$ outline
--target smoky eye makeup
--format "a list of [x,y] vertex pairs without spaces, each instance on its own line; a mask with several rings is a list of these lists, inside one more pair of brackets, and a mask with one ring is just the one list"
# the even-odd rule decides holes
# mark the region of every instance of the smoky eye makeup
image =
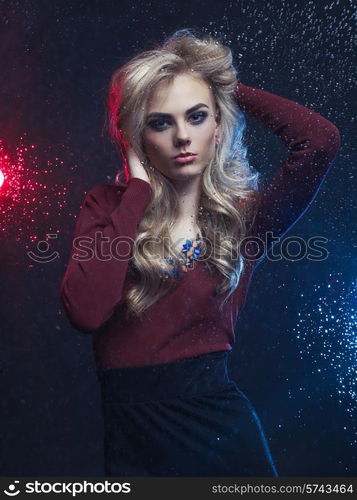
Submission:
[[197,119],[193,120],[193,123],[197,122],[198,123],[202,122],[208,115],[209,114],[205,111],[200,111],[193,113],[190,117],[190,118],[195,117],[197,118],[198,115],[198,121]]

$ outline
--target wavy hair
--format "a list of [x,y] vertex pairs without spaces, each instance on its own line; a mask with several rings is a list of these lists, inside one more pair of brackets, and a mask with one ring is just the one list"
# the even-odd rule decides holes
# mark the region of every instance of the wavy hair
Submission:
[[259,199],[258,183],[261,175],[249,165],[243,138],[246,125],[245,118],[235,101],[234,95],[237,83],[237,73],[234,67],[231,50],[220,41],[208,34],[200,35],[191,28],[177,31],[160,45],[136,55],[114,72],[109,85],[107,117],[110,136],[120,151],[125,169],[118,172],[115,181],[117,186],[130,179],[130,173],[126,160],[126,153],[129,143],[140,158],[144,158],[144,167],[148,175],[153,192],[153,196],[146,209],[138,228],[128,271],[133,279],[123,298],[126,304],[127,317],[137,317],[177,286],[182,274],[164,273],[167,264],[160,253],[160,248],[166,256],[170,256],[178,268],[182,262],[182,254],[170,245],[169,227],[175,222],[179,197],[172,182],[150,163],[143,145],[143,134],[148,97],[158,84],[164,81],[171,82],[177,74],[197,75],[209,85],[220,114],[220,143],[216,146],[214,155],[202,174],[202,187],[197,222],[203,247],[203,256],[209,272],[218,272],[222,279],[216,287],[217,294],[227,294],[221,305],[221,309],[237,287],[244,270],[245,260],[239,249],[240,243],[247,233],[248,223],[252,223]]

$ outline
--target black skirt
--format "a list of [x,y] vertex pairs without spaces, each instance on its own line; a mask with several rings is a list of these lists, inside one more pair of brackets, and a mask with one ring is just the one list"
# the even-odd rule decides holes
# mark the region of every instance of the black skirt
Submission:
[[170,363],[102,370],[97,370],[101,390],[104,421],[105,476],[157,476],[235,477],[258,476],[279,477],[277,473],[261,423],[249,399],[228,376],[227,365],[229,351],[220,351]]

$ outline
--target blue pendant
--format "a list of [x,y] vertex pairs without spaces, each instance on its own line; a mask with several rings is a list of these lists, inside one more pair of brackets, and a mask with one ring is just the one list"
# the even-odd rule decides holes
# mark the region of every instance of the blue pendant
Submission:
[[[187,258],[186,259],[186,263],[183,265],[188,268],[192,268],[193,266],[193,260],[197,261],[199,256],[201,252],[202,246],[197,246],[199,247],[194,248],[193,254]],[[187,239],[185,244],[183,244],[183,249],[182,247],[181,253],[185,254],[189,251],[193,244],[192,240]],[[172,271],[173,277],[177,277],[180,273],[179,269],[174,267]],[[165,257],[165,261],[166,260],[168,264],[174,265],[174,259]],[[165,279],[166,278],[168,277],[168,270],[164,268]]]

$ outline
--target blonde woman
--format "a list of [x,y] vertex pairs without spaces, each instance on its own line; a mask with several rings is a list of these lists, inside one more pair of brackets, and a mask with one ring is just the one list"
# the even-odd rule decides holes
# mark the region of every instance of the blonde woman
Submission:
[[[272,246],[266,236],[282,237],[305,211],[315,196],[340,144],[339,132],[334,124],[306,107],[258,88],[249,87],[238,81],[230,49],[213,37],[185,29],[175,33],[161,45],[141,53],[128,61],[113,74],[109,88],[108,111],[110,132],[123,157],[124,169],[113,184],[98,184],[86,195],[75,230],[73,248],[61,286],[61,299],[71,324],[82,332],[91,333],[102,397],[105,435],[105,473],[109,476],[279,476],[262,425],[249,399],[228,376],[227,363],[234,340],[234,327],[245,300],[252,273]],[[266,188],[260,189],[259,174],[249,165],[243,141],[244,112],[249,113],[280,138],[290,152]]]

